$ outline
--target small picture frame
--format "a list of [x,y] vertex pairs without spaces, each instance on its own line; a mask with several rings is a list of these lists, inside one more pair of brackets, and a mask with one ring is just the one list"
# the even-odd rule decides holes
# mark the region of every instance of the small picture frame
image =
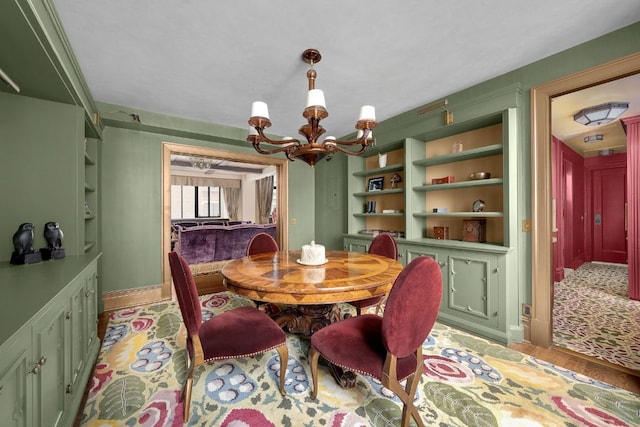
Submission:
[[384,178],[385,177],[378,177],[374,178],[370,178],[368,181],[368,191],[379,191],[383,190]]

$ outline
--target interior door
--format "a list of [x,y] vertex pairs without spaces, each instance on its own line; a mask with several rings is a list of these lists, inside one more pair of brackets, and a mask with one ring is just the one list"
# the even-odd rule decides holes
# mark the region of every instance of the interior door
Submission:
[[626,167],[616,167],[593,171],[593,257],[594,261],[617,263],[627,263],[627,250],[626,207],[627,200],[626,181]]

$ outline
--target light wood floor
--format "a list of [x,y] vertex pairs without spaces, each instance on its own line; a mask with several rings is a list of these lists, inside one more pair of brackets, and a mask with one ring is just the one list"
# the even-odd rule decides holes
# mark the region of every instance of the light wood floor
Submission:
[[640,372],[635,371],[604,361],[588,356],[583,355],[569,350],[554,346],[548,349],[536,346],[527,342],[513,344],[508,347],[525,354],[544,360],[553,364],[573,371],[625,390],[640,394]]
[[[520,352],[546,361],[553,364],[573,371],[609,384],[635,393],[640,395],[640,372],[635,372],[625,368],[603,361],[554,346],[548,349],[536,346],[528,342],[524,342],[510,345],[509,348]],[[98,327],[98,334],[101,341],[104,337],[105,331],[108,323],[109,313],[105,312],[99,316]],[[86,399],[86,389],[84,400],[80,407],[74,426],[79,426]]]

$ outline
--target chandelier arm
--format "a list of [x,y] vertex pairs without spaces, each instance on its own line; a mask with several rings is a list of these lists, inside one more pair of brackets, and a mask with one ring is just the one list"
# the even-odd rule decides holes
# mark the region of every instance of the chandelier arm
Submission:
[[[373,140],[368,139],[371,133],[371,129],[367,128],[365,128],[361,137],[353,141],[336,140],[332,141],[333,143],[341,145],[345,145],[349,146],[358,145],[368,146],[369,144],[373,144]],[[371,142],[366,142],[369,141]]]
[[358,155],[363,153],[368,147],[369,146],[363,143],[361,148],[357,151],[351,150],[341,147],[338,145],[333,146],[334,151],[338,151],[349,155]]
[[297,139],[293,138],[284,140],[272,140],[267,137],[263,132],[262,128],[257,127],[255,128],[258,133],[260,137],[260,140],[256,143],[265,142],[266,142],[273,145],[280,145],[287,144],[287,146],[293,144],[297,146],[301,146],[301,142]]
[[292,154],[292,150],[285,150],[285,155],[289,161],[295,161],[296,158],[291,155]]
[[252,144],[254,148],[258,153],[268,155],[284,152],[287,154],[287,158],[288,156],[289,151],[290,153],[292,146],[291,145],[282,147],[276,148],[272,150],[264,150],[259,146],[259,142],[254,142]]
[[[370,145],[365,141],[369,141],[366,138],[362,137],[357,140],[353,141],[345,141],[339,140],[331,141],[336,144],[349,146],[358,145],[366,145],[364,146]],[[371,141],[371,145],[373,143],[372,139]]]

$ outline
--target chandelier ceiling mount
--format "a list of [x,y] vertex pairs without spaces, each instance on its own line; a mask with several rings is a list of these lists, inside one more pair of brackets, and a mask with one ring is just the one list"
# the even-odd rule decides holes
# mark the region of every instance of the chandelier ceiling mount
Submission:
[[[336,152],[341,152],[351,155],[358,155],[364,152],[368,146],[373,145],[372,129],[376,127],[375,108],[369,105],[361,106],[360,115],[354,127],[359,131],[355,140],[349,141],[338,140],[334,137],[328,136],[320,140],[320,137],[327,131],[320,125],[320,121],[328,116],[323,91],[315,88],[317,73],[313,66],[321,60],[321,53],[315,49],[306,49],[302,55],[302,60],[310,66],[307,72],[308,86],[307,105],[302,115],[308,122],[299,128],[298,133],[304,137],[305,141],[288,137],[281,140],[273,140],[265,135],[264,130],[271,126],[267,104],[261,101],[252,102],[251,116],[248,122],[250,126],[247,141],[252,144],[257,152],[267,155],[283,152],[289,160],[301,159],[313,167],[321,159],[326,157],[329,161]],[[265,149],[259,145],[265,143],[275,146]],[[344,147],[355,147],[353,149]]]

